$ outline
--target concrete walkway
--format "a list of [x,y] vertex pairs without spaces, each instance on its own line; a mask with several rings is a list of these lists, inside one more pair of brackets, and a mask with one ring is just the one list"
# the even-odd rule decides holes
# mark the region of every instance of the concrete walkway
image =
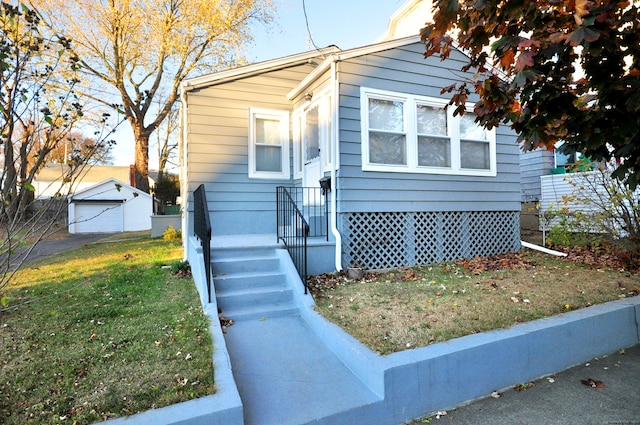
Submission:
[[294,425],[310,423],[326,417],[381,401],[380,397],[371,392],[315,335],[300,316],[290,316],[240,320],[227,330],[226,343],[232,360],[234,377],[244,404],[244,419],[246,425]]
[[[301,282],[291,282],[291,276],[284,268],[279,254],[283,251],[274,239],[262,240],[254,238],[239,245],[232,238],[213,243],[212,268],[218,309],[224,317],[235,321],[227,329],[224,338],[231,362],[234,379],[243,404],[244,420],[245,425],[295,425],[311,423],[352,423],[334,416],[350,417],[351,412],[382,401],[382,397],[377,395],[360,380],[317,335],[300,313],[299,297],[305,297]],[[326,417],[334,417],[330,422]]]

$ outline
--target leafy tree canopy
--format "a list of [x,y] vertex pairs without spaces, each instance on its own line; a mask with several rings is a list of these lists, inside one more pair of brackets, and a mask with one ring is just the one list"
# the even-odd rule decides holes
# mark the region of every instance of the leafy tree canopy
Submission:
[[270,24],[275,8],[272,0],[28,0],[29,4],[36,10],[47,27],[73,41],[72,49],[88,78],[84,95],[123,114],[131,126],[135,140],[135,182],[138,189],[148,192],[149,148],[149,137],[164,121],[178,100],[180,84],[185,78],[223,69],[243,63],[245,59],[238,54],[244,44],[252,41],[252,24]]
[[454,46],[459,47],[469,55],[470,63],[462,69],[477,69],[476,78],[447,88],[453,94],[450,104],[457,106],[457,112],[463,113],[463,105],[473,89],[481,99],[474,105],[479,122],[489,128],[507,122],[518,134],[524,151],[542,147],[552,149],[557,141],[564,140],[570,149],[581,152],[595,160],[617,159],[620,164],[615,173],[616,178],[624,178],[631,187],[637,186],[640,164],[640,41],[640,2],[608,0],[508,0],[496,1],[474,0],[433,0],[433,21],[422,28],[421,37],[426,46],[425,56],[438,55],[445,60]]

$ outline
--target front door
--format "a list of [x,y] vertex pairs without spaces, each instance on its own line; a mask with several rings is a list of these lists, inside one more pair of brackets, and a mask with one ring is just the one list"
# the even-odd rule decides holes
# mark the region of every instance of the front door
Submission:
[[[320,147],[321,131],[319,111],[317,103],[305,111],[305,115],[302,141],[303,159],[303,187],[314,188],[320,188],[319,180],[323,177],[321,162],[321,151]],[[322,202],[322,197],[319,190],[305,191],[304,203],[307,205],[320,205]]]

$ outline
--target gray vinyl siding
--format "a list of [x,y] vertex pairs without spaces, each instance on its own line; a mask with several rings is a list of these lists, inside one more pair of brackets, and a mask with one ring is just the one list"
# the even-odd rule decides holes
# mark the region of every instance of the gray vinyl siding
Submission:
[[203,182],[207,190],[207,199],[215,234],[274,233],[276,228],[275,201],[276,185],[290,185],[291,180],[250,179],[248,175],[248,143],[249,107],[291,111],[291,103],[286,96],[313,68],[310,64],[296,67],[220,84],[188,92],[187,137],[187,158],[189,181],[189,194]]
[[518,211],[520,207],[519,151],[514,133],[506,127],[497,128],[497,177],[491,177],[362,171],[360,107],[360,87],[449,99],[449,95],[440,95],[443,87],[453,84],[461,75],[460,69],[467,58],[458,52],[453,52],[450,59],[444,62],[432,57],[427,59],[423,57],[424,45],[416,43],[339,62],[340,118],[340,165],[338,187],[339,213],[362,212],[438,211]]
[[541,201],[541,176],[549,175],[552,167],[553,153],[544,149],[540,149],[535,151],[522,153],[520,155],[520,167],[521,175],[520,177],[522,202]]

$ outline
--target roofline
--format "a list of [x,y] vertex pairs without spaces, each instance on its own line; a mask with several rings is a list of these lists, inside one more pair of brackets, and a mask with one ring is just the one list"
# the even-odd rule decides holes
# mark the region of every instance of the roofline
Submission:
[[286,95],[289,100],[293,99],[306,89],[309,85],[330,68],[332,62],[336,62],[378,52],[418,42],[420,42],[420,35],[412,36],[376,43],[337,52],[330,55],[292,90]]
[[410,15],[420,4],[423,0],[408,0],[398,9],[391,15],[388,22],[388,26],[386,32],[381,35],[378,40],[381,41],[389,40],[392,33],[394,33],[397,26],[400,20],[405,17]]
[[[95,183],[85,188],[74,193],[70,197],[70,201],[74,201],[76,196],[80,195],[93,189],[98,186],[105,184],[109,182],[113,182],[120,185],[124,187],[128,187],[132,189],[140,195],[146,195],[147,197],[151,197],[151,195],[129,184],[125,183],[118,179],[113,177],[111,177],[99,182]],[[82,198],[84,200],[88,198]]]
[[183,91],[188,91],[216,84],[219,84],[241,78],[257,75],[306,63],[310,63],[311,59],[332,54],[341,51],[337,46],[332,45],[325,48],[309,51],[288,56],[247,65],[240,67],[205,75],[184,80],[181,85]]

